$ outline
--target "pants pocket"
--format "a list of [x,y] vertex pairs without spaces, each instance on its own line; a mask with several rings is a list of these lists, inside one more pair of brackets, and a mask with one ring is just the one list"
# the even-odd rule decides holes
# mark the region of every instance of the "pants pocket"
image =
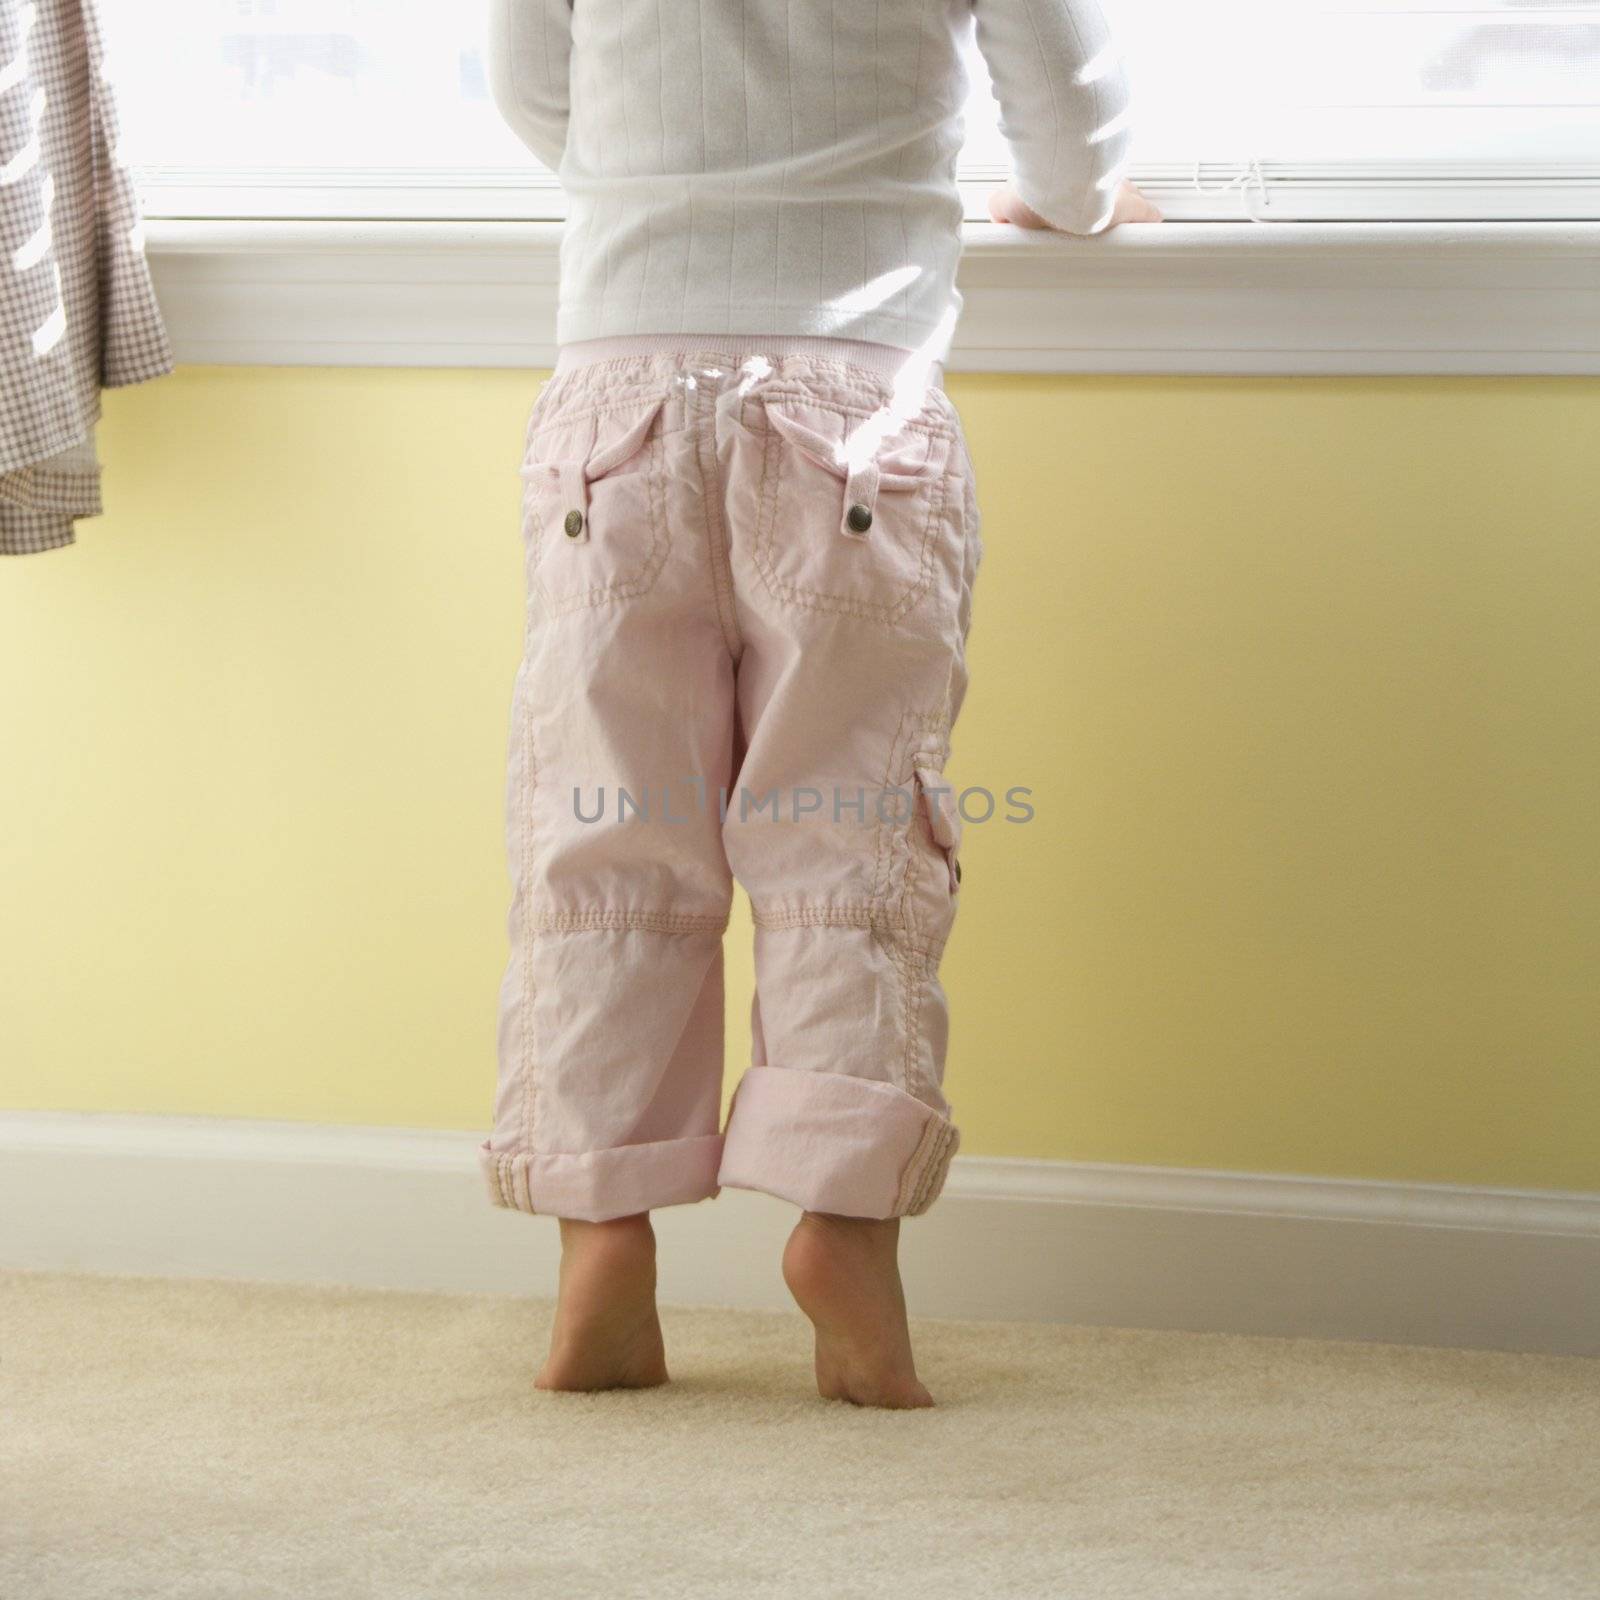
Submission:
[[913,769],[917,802],[917,826],[924,831],[925,842],[936,853],[946,881],[948,894],[953,897],[958,893],[962,872],[959,856],[961,833],[961,820],[954,791],[935,767],[926,762],[918,762]]
[[623,602],[647,593],[668,558],[669,528],[663,505],[662,456],[664,446],[658,424],[664,397],[618,408],[550,418],[535,415],[521,471],[525,484],[523,512],[531,588],[551,615]]
[[752,549],[754,561],[771,596],[788,607],[883,624],[901,623],[941,580],[940,534],[952,523],[944,508],[955,433],[942,421],[908,423],[881,440],[882,415],[793,395],[772,397],[762,404],[762,468]]

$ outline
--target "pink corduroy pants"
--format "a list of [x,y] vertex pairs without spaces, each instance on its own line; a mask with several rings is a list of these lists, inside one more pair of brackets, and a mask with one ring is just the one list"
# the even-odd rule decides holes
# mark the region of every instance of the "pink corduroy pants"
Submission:
[[[570,345],[531,409],[523,465],[527,643],[515,684],[508,789],[512,945],[501,993],[495,1126],[480,1158],[493,1202],[529,1212],[596,1221],[711,1197],[723,1186],[758,1189],[813,1210],[872,1219],[921,1213],[937,1198],[959,1138],[942,1093],[948,1013],[937,970],[958,902],[960,814],[943,773],[967,680],[965,651],[981,543],[971,464],[958,416],[932,371],[915,372],[905,351],[843,341],[715,338]],[[722,1126],[723,942],[735,880],[749,893],[756,933],[752,1057]]]

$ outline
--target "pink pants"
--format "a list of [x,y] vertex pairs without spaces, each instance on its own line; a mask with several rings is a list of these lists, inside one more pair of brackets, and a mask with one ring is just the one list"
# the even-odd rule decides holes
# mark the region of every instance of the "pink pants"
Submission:
[[[762,1190],[812,1210],[877,1219],[923,1212],[937,1197],[959,1138],[942,1095],[948,1008],[936,974],[957,902],[960,815],[942,775],[967,678],[965,649],[981,543],[970,460],[956,412],[932,373],[916,374],[905,351],[845,341],[716,337],[571,345],[532,408],[524,454],[527,644],[515,687],[508,790],[512,950],[501,993],[496,1120],[480,1159],[495,1204],[594,1221],[714,1196],[721,1185]],[[756,933],[752,1060],[722,1128],[723,944],[735,878],[749,894]]]

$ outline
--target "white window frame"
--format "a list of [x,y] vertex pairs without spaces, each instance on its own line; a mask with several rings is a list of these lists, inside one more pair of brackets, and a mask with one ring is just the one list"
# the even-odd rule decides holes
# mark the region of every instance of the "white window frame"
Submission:
[[[965,303],[948,365],[955,370],[1093,373],[1322,374],[1600,374],[1600,222],[1195,223],[1176,221],[1079,240],[970,221],[958,281]],[[189,363],[543,368],[553,361],[561,224],[548,221],[153,220],[146,230],[157,286],[180,360]]]
[[[1006,176],[1003,166],[965,162],[960,178],[966,221],[960,286],[966,302],[949,365],[970,370],[1171,373],[1600,373],[1600,167],[1473,161],[1136,165],[1132,174],[1170,220],[1085,242],[988,224],[986,195]],[[546,367],[553,359],[562,191],[554,176],[531,166],[526,171],[487,167],[354,173],[347,170],[146,168],[137,173],[153,265],[181,361]]]
[[[1600,166],[1553,172],[1547,165],[1433,162],[1411,169],[1391,163],[1262,163],[1135,167],[1131,175],[1173,221],[1469,221],[1600,220]],[[553,174],[513,174],[497,169],[396,170],[357,177],[333,170],[254,169],[222,182],[215,172],[163,167],[138,170],[138,188],[150,218],[316,220],[556,220],[564,215],[564,198]],[[986,217],[985,195],[1007,176],[1004,167],[964,166],[960,182],[966,214],[973,221]]]

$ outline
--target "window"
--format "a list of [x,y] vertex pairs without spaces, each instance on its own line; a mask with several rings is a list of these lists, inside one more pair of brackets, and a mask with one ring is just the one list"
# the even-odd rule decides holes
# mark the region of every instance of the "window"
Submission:
[[147,212],[154,216],[347,217],[520,217],[558,215],[559,190],[505,127],[488,94],[480,33],[485,0],[163,0],[161,29],[151,28],[147,0],[102,0],[108,74],[118,88],[125,157],[136,167]]
[[1112,0],[1136,83],[1140,173],[1158,187],[1169,214],[1306,218],[1600,218],[1600,5],[1576,0],[1531,4],[1524,0],[1481,0],[1474,6],[1438,0],[1226,0],[1207,6],[1164,0]]
[[[1600,218],[1600,2],[1483,0],[1475,6],[1416,0],[1314,5],[1306,0],[1106,0],[1125,48],[1136,97],[1135,175],[1175,218]],[[120,87],[126,153],[138,168],[147,211],[155,217],[558,217],[561,193],[502,125],[486,89],[479,0],[165,0],[156,29],[142,0],[103,0],[112,76]],[[962,175],[971,215],[1007,166],[982,68],[974,51],[974,92]]]

